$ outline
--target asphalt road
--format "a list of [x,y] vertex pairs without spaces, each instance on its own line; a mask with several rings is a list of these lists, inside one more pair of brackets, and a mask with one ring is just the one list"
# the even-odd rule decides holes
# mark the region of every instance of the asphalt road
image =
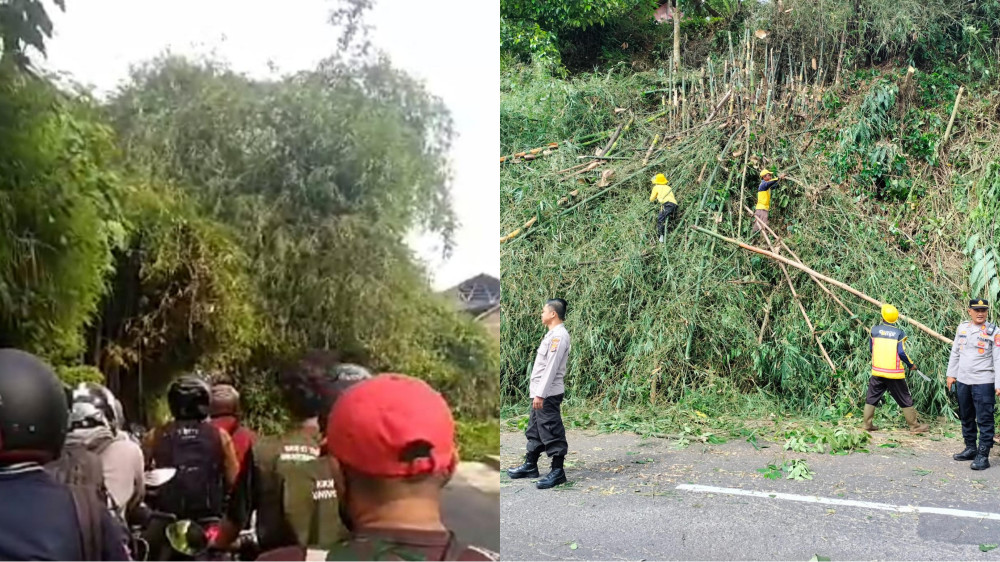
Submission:
[[[983,553],[979,545],[1000,544],[1000,458],[990,470],[977,472],[949,457],[962,448],[961,440],[938,430],[931,437],[912,437],[902,431],[877,433],[868,452],[844,456],[784,452],[780,443],[757,442],[770,447],[759,450],[741,440],[713,446],[697,442],[678,450],[672,440],[642,439],[633,434],[596,435],[592,432],[569,431],[570,454],[567,459],[568,485],[552,490],[537,490],[530,480],[512,480],[501,474],[500,522],[503,559],[704,560],[810,560],[815,554],[833,559],[1000,560],[1000,548]],[[997,513],[997,519],[924,513],[902,513],[865,507],[810,503],[771,497],[771,493],[881,503],[896,506],[919,506]],[[812,481],[768,480],[757,469],[801,457],[815,473]],[[520,464],[525,440],[520,433],[503,433],[501,451],[504,468]],[[690,484],[764,492],[763,498],[679,489]],[[542,458],[542,475],[549,470],[547,461]]]
[[500,553],[499,510],[500,498],[498,494],[485,492],[470,484],[456,479],[444,488],[442,499],[443,518],[445,523],[455,534],[458,539],[464,543],[479,546]]

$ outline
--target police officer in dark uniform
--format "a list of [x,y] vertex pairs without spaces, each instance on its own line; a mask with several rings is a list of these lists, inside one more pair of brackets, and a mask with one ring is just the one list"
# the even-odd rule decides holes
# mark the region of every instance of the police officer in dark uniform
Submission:
[[[51,368],[33,355],[13,349],[0,349],[0,560],[129,560],[125,537],[107,509],[96,500],[86,504],[66,486],[55,481],[42,466],[60,457],[68,429],[69,407],[65,390]],[[87,532],[82,527],[81,520],[89,523]]]
[[994,416],[996,396],[1000,395],[1000,382],[996,375],[1000,366],[1000,353],[994,349],[1000,345],[1000,332],[996,325],[986,321],[990,303],[982,298],[969,301],[969,321],[961,323],[958,327],[951,352],[947,375],[947,386],[949,390],[955,384],[965,449],[952,457],[957,461],[973,460],[971,470],[983,470],[990,467],[988,457],[993,443],[994,431]]
[[513,479],[539,476],[537,461],[544,450],[552,460],[551,472],[535,484],[538,489],[547,489],[566,482],[564,459],[568,449],[560,408],[564,394],[564,378],[570,346],[570,337],[563,323],[568,305],[564,299],[551,299],[544,305],[541,317],[543,324],[549,328],[537,351],[529,388],[532,399],[532,407],[529,414],[529,423],[525,433],[527,440],[527,452],[524,463],[519,467],[507,470],[509,477]]

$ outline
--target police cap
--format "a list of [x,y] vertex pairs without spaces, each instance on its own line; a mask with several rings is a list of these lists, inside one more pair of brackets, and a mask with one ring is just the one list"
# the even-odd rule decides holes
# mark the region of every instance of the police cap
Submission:
[[969,308],[974,310],[979,309],[989,309],[989,301],[982,299],[974,299],[969,301]]

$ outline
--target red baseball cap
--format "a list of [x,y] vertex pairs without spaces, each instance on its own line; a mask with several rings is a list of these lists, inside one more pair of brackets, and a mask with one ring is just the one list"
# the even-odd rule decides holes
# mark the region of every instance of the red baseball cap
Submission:
[[327,449],[329,454],[352,469],[370,476],[387,478],[449,473],[455,469],[455,425],[449,406],[441,395],[422,380],[399,374],[381,374],[370,379],[359,382],[345,392],[334,406],[328,419]]

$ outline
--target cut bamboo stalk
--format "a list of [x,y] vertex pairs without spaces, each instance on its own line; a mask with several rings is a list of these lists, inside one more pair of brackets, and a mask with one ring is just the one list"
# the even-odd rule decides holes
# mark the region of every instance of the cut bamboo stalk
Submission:
[[[822,355],[834,373],[836,373],[836,368],[829,356],[816,332],[815,328],[810,319],[792,282],[786,266],[779,262],[779,266],[783,273],[789,288],[809,329],[811,334],[818,345]],[[764,240],[765,240],[773,253],[777,251],[766,232],[762,232]],[[756,219],[761,223],[760,219]]]
[[642,165],[645,166],[648,164],[648,161],[659,139],[659,134],[656,134],[651,144],[648,149],[642,162]]
[[[608,144],[602,149],[598,149],[595,154],[597,156],[602,156],[607,154],[622,132],[626,124],[622,122],[617,128],[609,140]],[[631,122],[631,118],[628,122],[630,124]]]
[[956,117],[961,97],[965,87],[961,85],[957,93],[947,128],[941,143],[942,148],[947,142],[951,132],[954,121]]
[[705,123],[711,121],[722,106],[732,95],[732,89],[729,89],[720,101],[715,107],[712,111],[710,115],[705,119]]
[[[883,303],[865,294],[842,282],[819,273],[802,264],[773,253],[767,250],[747,244],[695,225],[691,225],[692,229],[736,245],[746,250],[766,256],[811,274],[831,285],[835,286],[863,299],[880,308]],[[909,317],[900,314],[899,318],[913,325],[919,329],[945,343],[951,344],[952,340],[942,335],[923,324]]]

